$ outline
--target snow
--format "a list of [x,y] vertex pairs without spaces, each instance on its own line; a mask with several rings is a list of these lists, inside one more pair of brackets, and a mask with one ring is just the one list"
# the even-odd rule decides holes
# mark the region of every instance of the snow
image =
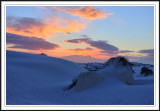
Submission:
[[99,74],[95,72],[83,72],[79,74],[77,79],[77,83],[75,88],[75,92],[76,90],[77,92],[85,90],[94,86],[104,80],[104,77]]
[[107,61],[106,66],[105,68],[99,71],[99,73],[105,76],[107,75],[113,77],[115,77],[127,84],[134,84],[134,81],[132,68],[129,62],[127,61],[122,57],[115,57],[117,58],[112,59],[114,58],[109,59],[109,61]]
[[[75,91],[75,87],[69,90],[66,90],[68,86],[72,83],[72,80],[78,76],[82,72],[87,72],[87,70],[72,62],[58,58],[51,57],[35,54],[23,53],[21,52],[7,51],[7,56],[6,61],[7,65],[6,68],[6,104],[9,105],[154,105],[154,75],[146,76],[134,76],[135,84],[133,85],[128,85],[116,78],[108,76],[104,76],[104,80],[103,81],[88,89],[78,92]],[[136,72],[137,71],[135,75],[140,75],[138,71],[138,66],[135,66]]]
[[[151,70],[153,71],[153,75],[150,76],[152,77],[154,77],[154,66],[153,65],[149,65],[137,63],[131,63],[134,65],[132,66],[135,73],[134,74],[135,77],[143,77],[145,75],[140,74],[141,72],[142,67],[146,67]],[[147,75],[149,76],[151,75]]]
[[[41,55],[23,53],[10,51],[7,51],[7,61],[6,59],[7,66],[6,70],[7,84],[6,82],[7,88],[7,104],[28,104],[22,102],[28,102],[26,101],[33,96],[37,96],[38,94],[36,93],[40,93],[43,95],[44,92],[54,92],[54,88],[59,89],[61,86],[61,90],[68,85],[72,83],[72,78],[76,77],[81,72],[87,71],[85,69],[81,68],[76,64],[69,61],[57,58],[49,57]],[[32,100],[31,103],[29,104],[32,104]],[[26,97],[27,100],[25,100]]]

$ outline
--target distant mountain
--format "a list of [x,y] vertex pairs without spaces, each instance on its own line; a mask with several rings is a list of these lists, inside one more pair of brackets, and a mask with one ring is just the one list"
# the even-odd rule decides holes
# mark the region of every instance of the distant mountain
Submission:
[[79,63],[77,64],[84,68],[88,70],[89,71],[97,71],[102,69],[106,66],[105,65],[104,63]]
[[65,56],[60,58],[64,59],[78,63],[88,63],[92,61],[93,62],[103,63],[106,62],[102,59],[97,59],[93,57],[89,56],[76,55],[73,55],[69,56]]

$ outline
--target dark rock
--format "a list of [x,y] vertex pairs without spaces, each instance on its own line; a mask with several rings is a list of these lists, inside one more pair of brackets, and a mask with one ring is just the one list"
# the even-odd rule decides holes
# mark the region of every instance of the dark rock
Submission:
[[48,56],[44,53],[39,54],[41,55]]
[[150,75],[153,74],[153,73],[154,72],[146,67],[142,67],[141,72],[141,74],[144,74],[144,76]]
[[77,82],[77,80],[73,80],[73,83],[67,88],[70,89],[76,86]]

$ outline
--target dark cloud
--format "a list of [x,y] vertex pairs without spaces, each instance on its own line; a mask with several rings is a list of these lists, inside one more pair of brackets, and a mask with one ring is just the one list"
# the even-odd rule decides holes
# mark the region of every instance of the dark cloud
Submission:
[[82,43],[82,42],[86,43],[91,40],[89,39],[91,38],[82,38],[78,39],[74,39],[70,40],[65,40],[65,42],[74,43]]
[[145,56],[139,56],[141,57],[133,56],[125,56],[128,58],[133,61],[143,63],[150,64],[154,64],[154,49],[147,49],[143,50],[137,51],[139,53],[143,53],[147,55]]
[[135,51],[125,50],[120,50],[119,54],[120,53],[126,53],[133,52]]
[[154,57],[152,56],[143,56],[139,57],[135,56],[126,56],[124,56],[130,60],[130,61],[143,63],[148,64],[152,64],[153,66],[154,62]]
[[6,33],[6,39],[7,43],[14,44],[14,46],[9,47],[12,48],[19,48],[23,49],[36,50],[38,49],[51,50],[55,48],[60,47],[58,45],[48,42],[41,38],[34,37],[30,37],[18,35],[9,33]]
[[141,50],[137,52],[139,53],[148,53],[149,54],[154,53],[154,49],[147,49],[145,50]]
[[154,49],[144,49],[146,50],[141,50],[137,52],[139,53],[143,53],[147,54],[148,57],[154,58]]
[[105,51],[117,51],[120,50],[116,47],[110,44],[109,44],[105,41],[100,40],[98,41],[92,41],[92,40],[87,43],[94,47],[101,49]]
[[94,50],[91,48],[85,48],[88,50]]
[[104,53],[117,54],[119,50],[118,48],[108,43],[107,42],[107,41],[98,40],[98,41],[91,40],[90,38],[84,37],[86,38],[75,39],[69,40],[65,40],[65,42],[74,43],[78,43],[76,44],[81,43],[85,43],[93,47],[103,50],[103,51],[100,52]]
[[10,17],[6,17],[7,23],[6,21],[8,28],[10,26],[16,30],[17,32],[17,30],[26,29],[27,32],[27,28],[28,29],[34,26],[42,27],[46,24],[43,24],[40,20],[32,18],[24,17],[20,18]]

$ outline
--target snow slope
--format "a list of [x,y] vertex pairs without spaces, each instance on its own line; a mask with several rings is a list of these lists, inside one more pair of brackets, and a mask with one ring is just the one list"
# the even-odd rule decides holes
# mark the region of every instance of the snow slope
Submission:
[[7,84],[6,91],[6,104],[9,105],[154,105],[154,80],[152,76],[140,77],[135,77],[135,85],[128,85],[113,77],[104,76],[105,80],[93,87],[86,90],[77,93],[74,89],[75,87],[69,90],[65,90],[71,83],[74,78],[77,77],[80,72],[85,72],[88,71],[80,67],[76,64],[62,59],[44,56],[43,55],[31,54],[19,52],[7,51],[7,57],[6,64],[7,62],[6,71],[6,86]]
[[[82,72],[86,71],[85,69],[81,68],[76,64],[69,61],[57,58],[49,57],[41,55],[24,53],[20,52],[7,51],[6,64],[7,64],[6,69],[6,74],[7,84],[6,82],[7,88],[7,104],[36,104],[36,100],[38,103],[40,99],[41,101],[41,98],[45,98],[44,95],[48,96],[47,95],[47,93],[52,93],[57,90],[54,88],[63,90],[62,89],[72,83],[72,79],[77,76],[80,72]],[[32,100],[33,97],[34,99],[37,95],[37,101],[36,99]],[[55,96],[57,95],[52,94]]]
[[[150,77],[154,77],[154,66],[153,65],[145,64],[138,63],[134,62],[132,62],[132,67],[135,73],[134,74],[135,77],[140,77],[145,75],[139,74],[141,73],[141,69],[144,67],[146,67],[151,70],[153,71],[153,75]],[[149,74],[148,76],[150,76]]]

